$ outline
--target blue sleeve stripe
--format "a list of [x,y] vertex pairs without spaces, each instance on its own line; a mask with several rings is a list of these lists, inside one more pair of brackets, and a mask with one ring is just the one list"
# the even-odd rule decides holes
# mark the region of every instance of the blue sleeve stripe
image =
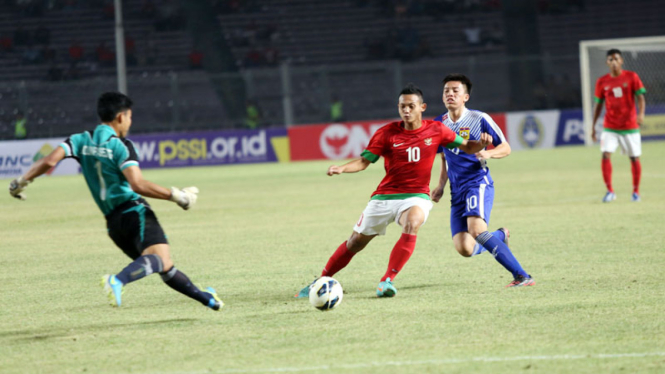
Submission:
[[139,163],[136,161],[127,161],[123,163],[122,163],[120,167],[120,169],[121,171],[131,166],[139,166]]

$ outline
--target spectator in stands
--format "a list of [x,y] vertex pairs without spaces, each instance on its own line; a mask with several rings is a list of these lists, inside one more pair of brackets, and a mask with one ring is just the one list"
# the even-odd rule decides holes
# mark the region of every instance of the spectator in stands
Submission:
[[171,0],[163,0],[159,7],[157,9],[156,19],[154,24],[157,31],[162,31],[177,30],[181,28],[183,24],[182,19],[181,13],[178,5],[175,1]]
[[15,130],[15,139],[23,139],[27,138],[27,120],[24,115],[21,111],[16,112],[16,117],[14,122]]
[[430,45],[429,41],[426,37],[422,37],[421,39],[420,37],[420,43],[419,43],[415,53],[416,58],[429,57],[433,57],[433,54]]
[[548,106],[548,91],[545,85],[542,81],[539,81],[535,84],[533,92],[533,96],[535,103],[535,109],[546,109]]
[[562,78],[555,91],[555,97],[557,108],[562,109],[570,108],[581,107],[580,89],[573,84],[568,74],[564,74]]
[[68,70],[65,72],[64,77],[65,80],[78,80],[80,77],[80,72],[76,63],[71,63],[69,66]]
[[332,122],[341,122],[345,121],[343,110],[343,103],[337,95],[333,95],[331,99],[330,110],[330,116],[329,120]]
[[11,37],[7,35],[4,35],[0,37],[0,50],[4,53],[13,51],[13,41]]
[[106,20],[111,20],[115,19],[115,10],[114,1],[112,0],[106,0],[103,6],[102,11],[102,18]]
[[396,36],[397,36],[396,57],[403,61],[410,61],[416,57],[415,52],[420,42],[420,37],[417,29],[413,27],[409,22],[404,26],[397,27],[397,31]]
[[103,67],[112,67],[115,61],[115,54],[107,47],[105,42],[103,40],[96,49],[96,53],[97,61]]
[[83,48],[79,42],[80,41],[75,41],[70,45],[69,50],[69,54],[70,62],[74,63],[75,64],[83,60],[84,52]]
[[140,41],[140,48],[137,49],[137,64],[140,66],[151,66],[155,64],[157,55],[156,48],[156,43],[153,36],[154,31],[150,31],[143,34],[143,36]]
[[476,46],[481,44],[481,38],[482,30],[475,22],[472,18],[469,22],[468,26],[463,29],[466,39],[467,45],[472,46]]
[[249,129],[255,129],[259,127],[261,123],[261,112],[257,104],[252,100],[246,100],[246,109],[245,126]]
[[264,64],[263,55],[255,48],[251,48],[247,53],[244,60],[243,65],[248,68],[257,67],[258,67]]
[[189,57],[189,67],[192,69],[199,69],[203,68],[203,60],[204,56],[202,52],[199,50],[195,48],[190,52]]
[[37,17],[43,15],[44,2],[37,0],[15,0],[16,8],[20,15],[24,17]]
[[58,81],[62,80],[63,76],[62,68],[61,70],[56,64],[52,64],[48,70],[46,79],[49,81]]
[[51,31],[43,25],[40,24],[38,28],[35,30],[34,35],[34,39],[36,43],[44,45],[50,44]]
[[49,63],[54,63],[56,59],[56,52],[54,48],[53,48],[48,44],[47,44],[43,46],[41,53],[44,62]]
[[250,45],[255,45],[257,41],[257,36],[259,29],[258,24],[257,26],[256,20],[251,20],[245,27],[244,32],[244,36]]
[[14,40],[14,44],[17,46],[23,46],[32,44],[32,36],[29,31],[25,30],[21,24],[14,32],[13,38]]
[[78,8],[78,4],[77,0],[65,0],[63,6],[62,5],[62,10],[68,12],[74,10]]
[[374,60],[384,59],[386,56],[387,47],[386,46],[386,38],[378,36],[368,36],[363,43],[367,53],[367,59]]
[[267,66],[277,66],[279,63],[279,50],[271,44],[268,44],[264,50],[263,51],[263,57],[265,62]]
[[34,46],[28,46],[23,50],[22,57],[22,64],[37,64],[43,61],[42,51]]
[[504,35],[503,30],[497,22],[494,22],[490,29],[483,31],[483,44],[487,46],[491,46],[504,44]]
[[155,18],[156,12],[156,8],[155,4],[153,0],[143,0],[140,12],[140,14],[142,18],[151,19]]
[[136,66],[138,62],[137,60],[136,51],[136,44],[134,39],[130,36],[125,36],[125,49],[126,61],[127,65],[132,66]]

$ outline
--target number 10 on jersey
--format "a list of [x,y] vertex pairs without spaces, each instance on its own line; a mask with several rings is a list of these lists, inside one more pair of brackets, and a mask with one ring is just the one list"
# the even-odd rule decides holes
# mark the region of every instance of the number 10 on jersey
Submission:
[[406,151],[408,155],[408,162],[418,162],[420,159],[420,148],[418,147],[409,147]]

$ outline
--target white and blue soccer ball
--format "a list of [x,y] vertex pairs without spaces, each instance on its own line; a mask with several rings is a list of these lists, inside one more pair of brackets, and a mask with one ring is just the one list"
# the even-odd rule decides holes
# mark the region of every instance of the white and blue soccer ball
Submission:
[[343,290],[341,284],[336,280],[331,277],[321,277],[314,282],[310,287],[309,294],[309,301],[317,309],[324,311],[332,309],[336,307],[342,302],[343,296]]

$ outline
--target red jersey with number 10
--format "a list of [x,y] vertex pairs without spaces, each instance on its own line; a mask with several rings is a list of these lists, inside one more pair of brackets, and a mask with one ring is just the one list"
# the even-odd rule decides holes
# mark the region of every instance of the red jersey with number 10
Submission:
[[463,139],[439,122],[423,119],[421,127],[415,130],[406,130],[402,121],[389,123],[376,131],[361,156],[374,163],[382,156],[385,158],[384,166],[387,173],[372,196],[381,195],[406,194],[422,194],[429,195],[429,186],[431,175],[431,171],[439,145],[454,148],[462,144]]
[[613,130],[630,130],[639,129],[636,118],[635,96],[640,94],[644,94],[646,91],[637,73],[627,70],[623,70],[619,76],[614,77],[609,74],[604,75],[597,80],[595,91],[595,101],[599,104],[605,101],[606,112],[604,119],[604,127]]

